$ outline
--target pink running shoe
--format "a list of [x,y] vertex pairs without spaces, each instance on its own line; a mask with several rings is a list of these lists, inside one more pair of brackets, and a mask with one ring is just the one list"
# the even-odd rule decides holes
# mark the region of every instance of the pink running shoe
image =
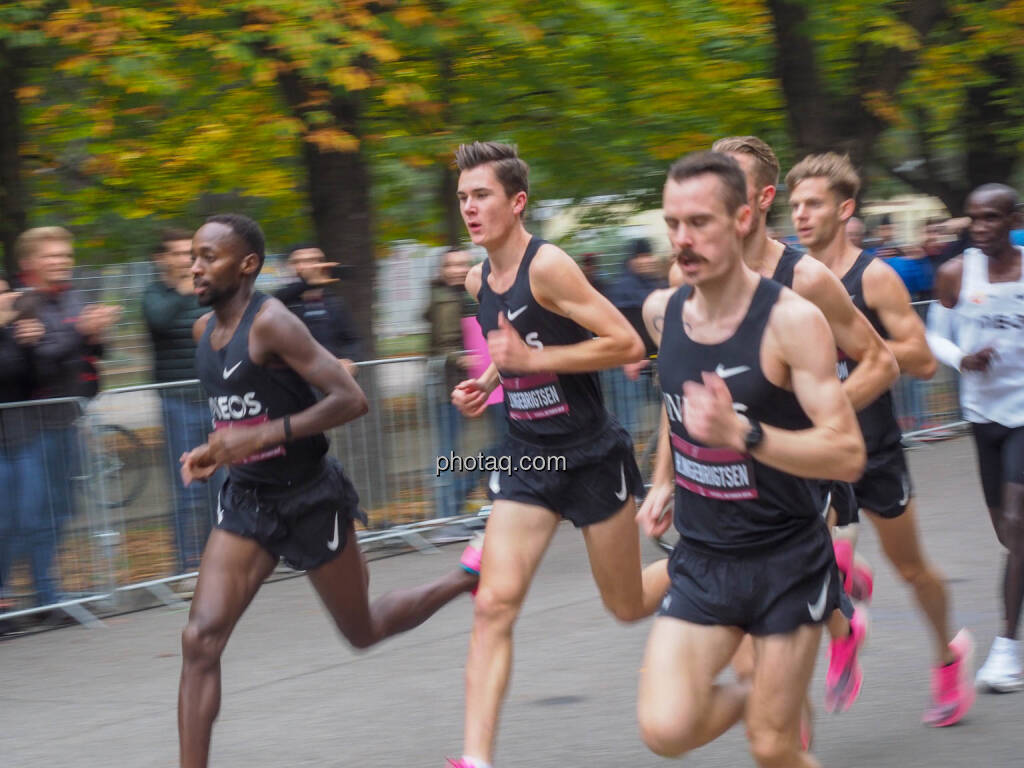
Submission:
[[947,727],[960,721],[973,706],[975,699],[972,664],[973,660],[973,639],[969,631],[964,627],[949,644],[950,649],[956,654],[957,660],[949,665],[933,668],[931,688],[932,692],[932,704],[925,712],[922,718],[924,724],[933,727]]
[[851,632],[849,636],[839,640],[833,639],[830,644],[830,655],[826,681],[825,710],[830,713],[848,710],[856,700],[861,689],[863,678],[862,670],[859,664],[858,655],[866,641],[868,633],[868,617],[866,609],[863,605],[857,605],[850,621]]
[[[467,545],[461,556],[460,563],[461,567],[467,572],[479,577],[481,568],[482,554],[484,536],[484,532],[478,532]],[[477,588],[473,588],[471,594],[475,596],[477,592]]]
[[864,602],[870,602],[873,592],[873,571],[865,561],[855,555],[851,542],[844,539],[835,539],[833,543],[836,563],[844,579],[844,589],[852,599]]

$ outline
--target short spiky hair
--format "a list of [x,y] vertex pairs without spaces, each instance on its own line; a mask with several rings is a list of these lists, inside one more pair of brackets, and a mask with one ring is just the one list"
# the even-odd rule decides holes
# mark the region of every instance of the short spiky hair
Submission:
[[786,177],[786,184],[790,192],[801,182],[810,178],[824,178],[828,181],[829,189],[843,201],[856,198],[859,193],[861,181],[848,156],[830,152],[820,154],[808,155],[789,171]]
[[743,205],[747,203],[746,180],[742,170],[735,159],[726,154],[712,151],[693,152],[675,161],[668,171],[668,179],[680,183],[689,179],[706,174],[715,175],[721,183],[723,194],[723,201],[729,214],[733,214]]
[[242,214],[228,213],[210,216],[206,219],[206,223],[218,223],[229,227],[245,244],[249,251],[256,254],[259,258],[259,264],[261,270],[265,260],[265,238],[259,224],[252,219]]
[[515,145],[496,142],[481,142],[477,141],[470,144],[461,144],[455,152],[456,165],[461,172],[487,164],[491,165],[507,196],[511,197],[520,192],[529,193],[528,175],[529,167],[519,156]]
[[755,136],[731,136],[717,140],[712,146],[712,151],[723,153],[743,154],[752,157],[755,161],[755,179],[759,187],[772,186],[777,186],[780,170],[780,164],[773,150],[766,142]]

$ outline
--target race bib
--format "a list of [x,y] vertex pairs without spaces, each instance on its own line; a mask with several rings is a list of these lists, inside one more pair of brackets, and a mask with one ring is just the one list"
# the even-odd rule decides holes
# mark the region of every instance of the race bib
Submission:
[[672,433],[671,438],[677,485],[700,496],[723,501],[749,500],[758,498],[752,458],[748,455],[725,449],[715,449],[693,444]]

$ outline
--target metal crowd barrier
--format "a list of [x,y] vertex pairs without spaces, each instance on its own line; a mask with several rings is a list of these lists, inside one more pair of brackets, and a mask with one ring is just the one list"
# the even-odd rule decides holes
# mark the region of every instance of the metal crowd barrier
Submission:
[[[0,630],[10,621],[44,613],[98,627],[98,617],[159,603],[175,603],[188,590],[216,512],[217,481],[183,489],[177,471],[180,454],[205,440],[209,427],[209,407],[197,381],[109,389],[93,400],[62,399],[0,405]],[[437,542],[463,535],[489,511],[481,473],[434,473],[437,455],[478,456],[493,444],[504,420],[500,405],[489,407],[485,417],[469,421],[454,414],[442,362],[416,356],[359,363],[357,379],[372,405],[368,415],[331,432],[331,452],[340,459],[358,491],[369,524],[358,535],[363,548],[411,546],[429,553]],[[643,469],[652,466],[661,406],[654,363],[631,380],[620,368],[600,373],[606,404],[631,433]],[[931,382],[900,380],[894,388],[898,418],[908,439],[921,441],[949,435],[960,425],[955,372],[942,368]]]

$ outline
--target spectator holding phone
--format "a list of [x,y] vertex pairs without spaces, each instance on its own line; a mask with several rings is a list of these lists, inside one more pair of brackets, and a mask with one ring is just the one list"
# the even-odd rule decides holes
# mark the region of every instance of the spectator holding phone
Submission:
[[327,262],[323,250],[316,245],[299,245],[290,250],[288,262],[298,278],[277,291],[274,295],[303,321],[316,341],[327,349],[344,363],[352,375],[356,374],[355,362],[361,359],[361,341],[356,332],[353,319],[343,299],[331,286],[339,281],[339,264],[332,262]]

